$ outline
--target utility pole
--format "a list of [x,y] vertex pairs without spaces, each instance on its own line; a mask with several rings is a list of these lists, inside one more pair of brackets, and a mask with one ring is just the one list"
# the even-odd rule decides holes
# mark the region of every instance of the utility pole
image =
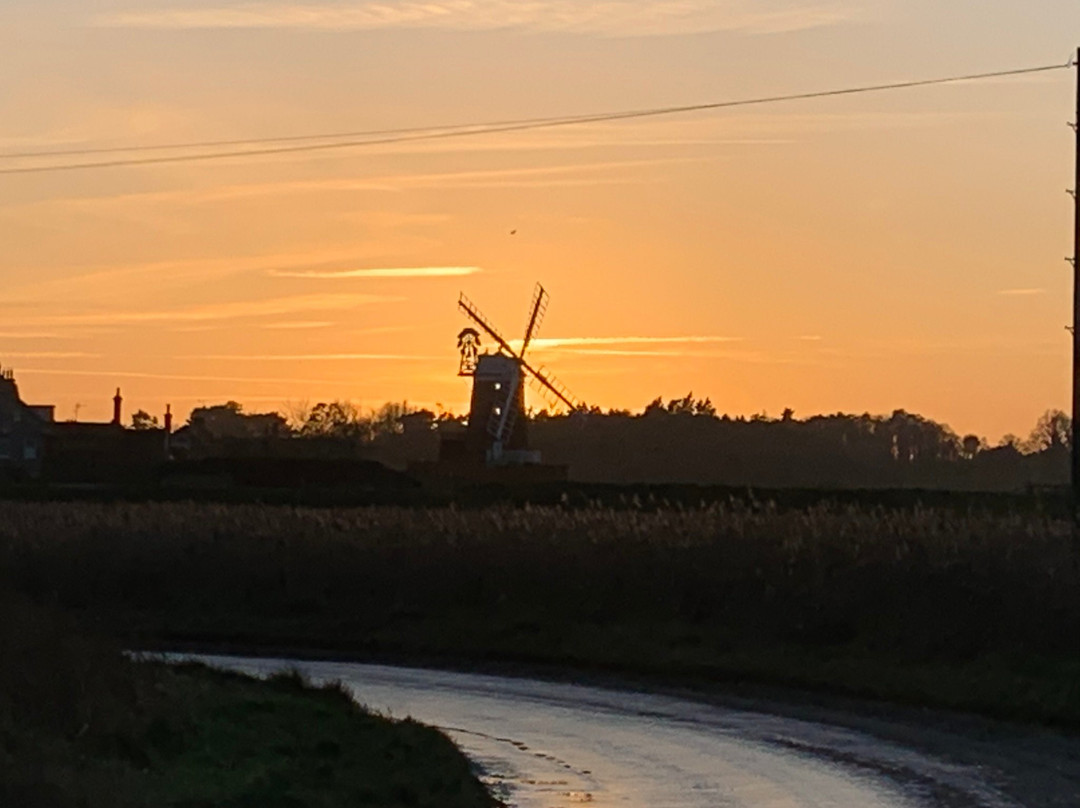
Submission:
[[1080,437],[1080,48],[1078,48],[1076,61],[1077,77],[1077,105],[1076,118],[1073,127],[1076,138],[1076,175],[1072,193],[1075,211],[1074,226],[1074,249],[1072,263],[1074,272],[1073,303],[1073,324],[1072,328],[1073,348],[1071,464],[1071,485],[1073,518],[1077,518],[1080,505]]

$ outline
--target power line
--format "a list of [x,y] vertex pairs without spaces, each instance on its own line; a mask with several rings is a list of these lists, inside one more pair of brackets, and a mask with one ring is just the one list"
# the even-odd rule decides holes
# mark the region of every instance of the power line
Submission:
[[205,141],[201,143],[157,145],[123,148],[76,150],[52,153],[45,152],[5,155],[0,158],[23,158],[64,155],[146,151],[246,144],[252,145],[345,137],[355,138],[325,143],[289,145],[263,149],[249,149],[207,152],[192,154],[126,158],[99,161],[1,168],[0,175],[24,174],[148,165],[154,165],[335,150],[410,142],[427,141],[550,128],[590,123],[617,121],[749,106],[870,93],[1033,74],[1070,68],[1075,63],[1070,59],[1068,63],[998,71],[785,95],[573,116],[394,130],[373,130],[368,132],[297,136],[230,141]]
[[342,132],[224,140],[213,140],[142,145],[29,151],[23,152],[0,152],[0,160],[69,156],[84,156],[106,154],[131,153],[231,146],[268,144],[336,139],[440,132],[450,130],[462,130],[477,127],[498,126],[568,121],[566,116],[555,117],[523,119],[467,124],[352,131]]

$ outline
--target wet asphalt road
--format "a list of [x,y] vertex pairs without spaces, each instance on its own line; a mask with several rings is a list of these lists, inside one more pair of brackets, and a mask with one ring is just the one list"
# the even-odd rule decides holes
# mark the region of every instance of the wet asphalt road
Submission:
[[988,767],[948,760],[850,728],[666,696],[535,680],[350,663],[199,657],[210,664],[259,675],[294,667],[315,681],[342,680],[364,705],[399,718],[408,717],[443,728],[479,766],[483,778],[500,798],[519,808],[559,808],[582,805],[634,808],[903,808],[1013,808],[1020,805],[995,785],[1001,774]]

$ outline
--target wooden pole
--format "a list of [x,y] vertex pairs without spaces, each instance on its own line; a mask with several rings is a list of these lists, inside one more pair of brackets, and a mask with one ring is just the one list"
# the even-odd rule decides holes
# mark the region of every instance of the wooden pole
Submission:
[[1072,336],[1073,342],[1072,412],[1071,461],[1071,485],[1073,514],[1075,519],[1079,513],[1080,501],[1080,442],[1078,438],[1080,419],[1080,48],[1077,50],[1077,101],[1076,122],[1074,126],[1076,138],[1076,174],[1073,192],[1074,202],[1074,250],[1072,262],[1074,271]]

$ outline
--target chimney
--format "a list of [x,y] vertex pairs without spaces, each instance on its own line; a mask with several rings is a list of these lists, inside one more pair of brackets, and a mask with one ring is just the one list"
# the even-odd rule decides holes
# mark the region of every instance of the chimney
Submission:
[[116,393],[113,399],[114,406],[112,423],[115,425],[121,425],[121,414],[122,398],[120,388],[117,388]]
[[172,421],[173,417],[171,411],[171,405],[167,403],[164,418],[164,428],[167,435],[172,433]]

